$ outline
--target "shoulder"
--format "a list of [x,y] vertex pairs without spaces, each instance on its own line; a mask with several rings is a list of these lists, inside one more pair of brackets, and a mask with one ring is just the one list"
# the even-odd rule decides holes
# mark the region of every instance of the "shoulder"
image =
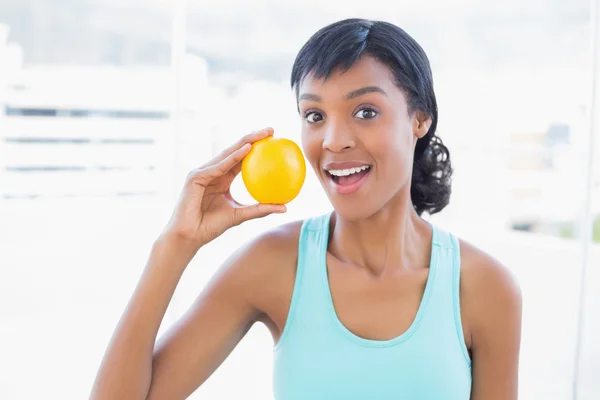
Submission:
[[[486,332],[493,332],[501,324],[505,324],[511,321],[516,323],[520,321],[522,300],[521,289],[516,277],[508,267],[489,254],[466,241],[461,239],[460,243],[461,259],[461,273],[460,292],[462,312],[468,322],[468,326],[471,336],[475,339]],[[499,333],[503,329],[497,329]]]
[[273,301],[275,297],[279,298],[279,291],[286,290],[289,285],[293,286],[298,256],[298,243],[303,221],[297,220],[270,229],[257,235],[242,245],[225,260],[218,273],[220,280],[228,282],[226,286],[234,290],[237,296],[242,296],[258,310],[264,311],[265,306]]
[[282,262],[289,261],[293,262],[297,259],[298,245],[300,233],[304,220],[296,220],[270,229],[256,236],[240,247],[238,251],[249,263],[258,263],[258,267],[263,266],[268,268],[271,262]]
[[489,254],[466,241],[461,239],[460,241],[461,261],[461,283],[466,294],[471,294],[480,297],[488,298],[493,297],[497,300],[516,300],[521,297],[521,291],[520,286],[515,276],[509,268],[498,260]]

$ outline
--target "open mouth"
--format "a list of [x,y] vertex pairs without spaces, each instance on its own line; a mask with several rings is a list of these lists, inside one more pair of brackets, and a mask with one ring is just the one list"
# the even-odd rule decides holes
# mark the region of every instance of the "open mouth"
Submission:
[[370,170],[370,166],[366,165],[354,168],[339,170],[331,170],[327,171],[332,179],[335,183],[344,186],[349,185],[358,182],[362,178],[367,175]]
[[361,187],[362,183],[369,173],[371,169],[371,165],[364,165],[362,166],[337,170],[326,170],[329,176],[337,188],[338,193],[343,194],[350,194],[355,192]]

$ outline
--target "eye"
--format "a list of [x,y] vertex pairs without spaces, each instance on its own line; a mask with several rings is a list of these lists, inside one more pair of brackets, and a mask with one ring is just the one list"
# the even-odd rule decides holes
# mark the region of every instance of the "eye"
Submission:
[[375,118],[378,114],[374,109],[370,108],[364,108],[359,110],[355,113],[355,117],[362,119],[371,119]]
[[306,113],[304,118],[310,123],[316,123],[322,121],[324,118],[322,114],[318,112],[312,111]]

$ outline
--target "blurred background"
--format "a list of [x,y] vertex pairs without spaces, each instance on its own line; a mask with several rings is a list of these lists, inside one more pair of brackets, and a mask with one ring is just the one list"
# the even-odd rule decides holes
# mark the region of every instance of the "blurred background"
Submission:
[[[345,1],[343,6],[324,1],[224,0],[1,0],[0,7],[0,399],[86,399],[106,345],[140,275],[152,243],[167,220],[186,173],[247,132],[272,125],[278,136],[299,140],[299,120],[288,81],[294,56],[311,34],[326,24],[348,17],[384,19],[405,28],[425,49],[432,63],[440,116],[438,132],[450,149],[456,171],[451,205],[430,220],[492,253],[515,273],[523,289],[524,305],[520,387],[521,399],[600,399],[600,162],[591,162],[600,155],[600,106],[592,99],[600,67],[592,42],[598,17],[592,0],[427,1]],[[185,274],[163,324],[162,331],[184,312],[226,256],[256,233],[281,223],[329,211],[329,204],[311,170],[300,196],[289,205],[289,213],[242,225],[204,248]],[[227,399],[232,398],[271,399],[271,338],[266,328],[257,325],[213,376],[191,398]],[[241,201],[252,202],[238,178],[232,192]]]

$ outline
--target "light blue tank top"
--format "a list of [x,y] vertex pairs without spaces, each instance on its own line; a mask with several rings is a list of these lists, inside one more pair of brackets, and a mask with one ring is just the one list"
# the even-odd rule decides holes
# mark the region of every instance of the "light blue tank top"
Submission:
[[301,229],[296,279],[287,321],[280,339],[274,349],[273,389],[276,400],[392,400],[469,400],[471,390],[471,362],[464,340],[460,316],[459,291],[460,258],[458,241],[456,237],[433,226],[431,262],[423,297],[414,320],[406,332],[390,340],[373,340],[359,337],[346,328],[337,317],[332,301],[326,266],[330,213],[304,221]]

